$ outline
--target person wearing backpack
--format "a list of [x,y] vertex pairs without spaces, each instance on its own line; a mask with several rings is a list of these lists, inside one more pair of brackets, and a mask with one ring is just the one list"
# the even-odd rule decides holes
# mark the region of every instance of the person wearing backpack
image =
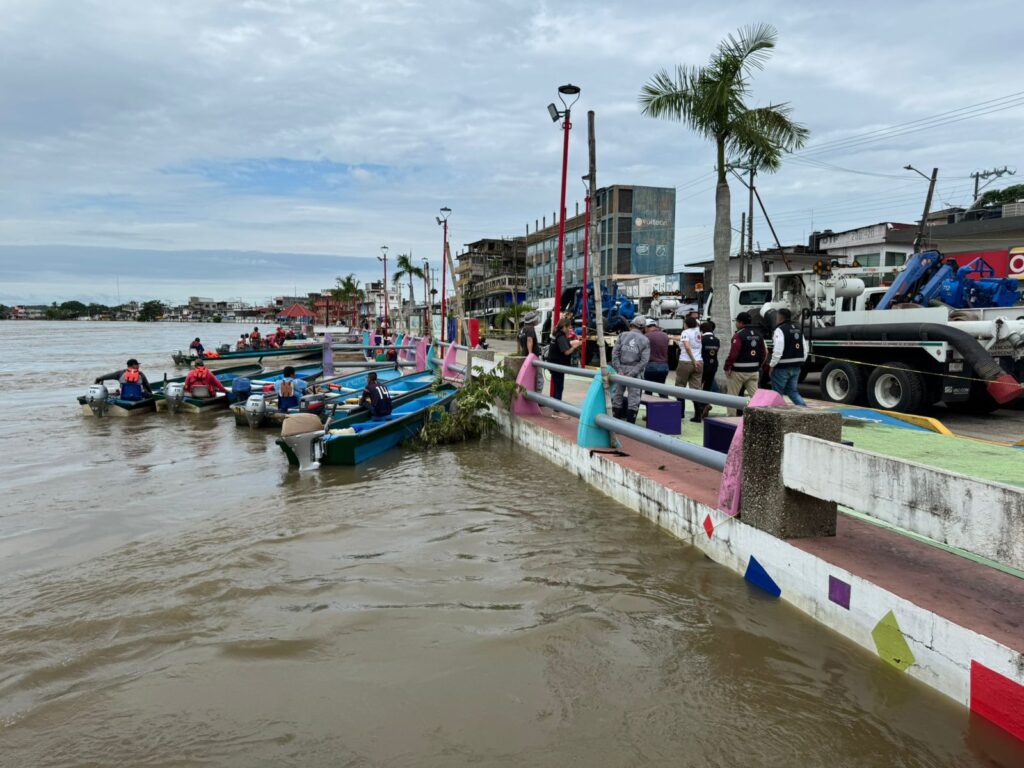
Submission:
[[273,385],[278,396],[278,411],[284,411],[298,407],[300,399],[308,386],[306,380],[295,378],[295,370],[293,366],[285,366],[282,378]]
[[[649,361],[651,349],[650,340],[643,333],[645,319],[638,315],[631,320],[629,330],[618,335],[612,351],[612,366],[619,375],[634,378],[642,378]],[[626,387],[620,384],[614,384],[612,397],[613,417],[635,424],[643,391],[640,387]]]

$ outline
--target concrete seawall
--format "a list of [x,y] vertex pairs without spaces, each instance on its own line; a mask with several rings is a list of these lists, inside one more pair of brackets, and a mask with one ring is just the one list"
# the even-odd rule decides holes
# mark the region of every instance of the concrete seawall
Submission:
[[707,554],[713,560],[743,575],[748,581],[839,632],[898,669],[936,689],[1024,740],[1024,581],[857,520],[840,516],[836,537],[782,540],[717,510],[719,473],[622,438],[624,456],[592,452],[576,444],[576,422],[544,416],[515,416],[495,408],[500,426],[512,439],[558,465]]

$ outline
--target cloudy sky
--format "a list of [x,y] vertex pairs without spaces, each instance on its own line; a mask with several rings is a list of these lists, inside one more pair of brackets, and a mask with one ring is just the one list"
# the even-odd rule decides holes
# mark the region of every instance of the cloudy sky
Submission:
[[[758,185],[784,243],[805,241],[809,231],[918,217],[927,185],[902,165],[940,169],[936,206],[969,203],[972,171],[1007,165],[1021,168],[1024,93],[1017,67],[1024,6],[1008,0],[961,3],[683,2],[531,2],[283,0],[0,0],[0,301],[114,297],[113,270],[122,295],[179,299],[191,293],[254,298],[329,285],[340,271],[374,278],[379,245],[439,261],[441,233],[433,217],[448,204],[454,249],[479,237],[523,234],[525,224],[558,208],[561,141],[545,109],[560,83],[582,86],[570,152],[570,212],[584,190],[586,109],[597,112],[599,182],[677,187],[676,265],[711,255],[713,147],[675,124],[642,117],[636,102],[640,88],[659,68],[705,61],[719,39],[743,24],[764,21],[779,28],[779,45],[770,64],[754,79],[752,106],[787,100],[812,134],[807,150]],[[217,252],[191,285],[197,249]],[[104,262],[86,247],[133,249]],[[770,232],[759,224],[755,240],[770,246]]]

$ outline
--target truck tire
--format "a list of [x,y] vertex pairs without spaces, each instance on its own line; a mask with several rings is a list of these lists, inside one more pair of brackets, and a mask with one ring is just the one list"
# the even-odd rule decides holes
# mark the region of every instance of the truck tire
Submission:
[[890,362],[875,368],[868,381],[867,396],[869,405],[876,409],[910,413],[914,413],[921,409],[924,399],[925,385],[922,376],[903,363],[897,362]]
[[824,366],[821,373],[820,388],[822,399],[847,405],[856,404],[863,401],[865,393],[865,376],[861,366],[845,362],[831,361]]

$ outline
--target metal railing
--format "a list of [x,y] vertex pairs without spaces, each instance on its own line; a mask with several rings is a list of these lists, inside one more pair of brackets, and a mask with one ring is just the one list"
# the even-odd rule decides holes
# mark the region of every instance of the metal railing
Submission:
[[[676,438],[615,418],[604,413],[595,413],[592,418],[593,425],[602,430],[627,437],[685,459],[719,471],[724,470],[726,455],[713,449],[691,444]],[[625,376],[610,371],[604,382],[628,388],[635,388],[668,397],[736,409],[742,409],[748,406],[748,400],[743,397],[682,387]],[[521,396],[526,400],[578,418],[584,418],[584,409],[539,393],[527,390]],[[598,370],[578,368],[552,363],[534,358],[531,365],[541,369],[592,380],[602,375]]]

